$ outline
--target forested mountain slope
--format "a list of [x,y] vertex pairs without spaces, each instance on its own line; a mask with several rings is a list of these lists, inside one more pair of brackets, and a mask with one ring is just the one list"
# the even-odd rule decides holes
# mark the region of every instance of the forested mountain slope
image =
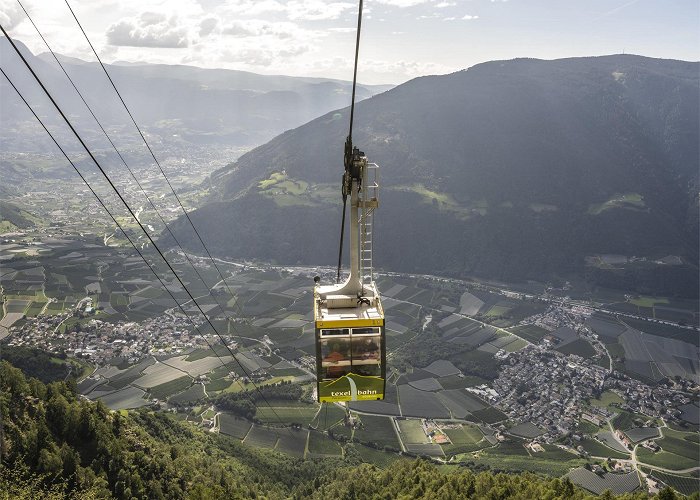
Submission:
[[[375,261],[388,270],[455,275],[473,274],[509,280],[540,279],[576,274],[641,291],[686,295],[697,294],[699,129],[698,124],[699,64],[626,55],[548,61],[525,59],[485,63],[451,75],[418,78],[356,105],[354,143],[381,167],[382,205],[378,216]],[[210,203],[193,214],[211,248],[219,255],[277,260],[284,263],[332,264],[337,253],[343,144],[348,128],[348,109],[341,109],[281,135],[216,173],[209,184],[215,191]],[[615,270],[594,264],[600,255],[625,255],[632,264]],[[658,265],[654,262],[669,255],[680,257],[680,265]],[[183,240],[194,242],[182,228]]]
[[[531,498],[574,499],[593,498],[567,481],[541,478],[531,474],[495,474],[490,472],[474,473],[466,469],[444,474],[425,461],[401,461],[384,470],[359,462],[359,458],[348,456],[344,459],[302,460],[276,453],[252,448],[231,439],[205,433],[162,414],[145,411],[125,413],[111,412],[102,404],[79,399],[70,383],[58,382],[47,385],[29,378],[5,361],[0,366],[0,407],[3,430],[2,464],[0,468],[0,498],[116,498],[121,499],[198,498],[431,498],[442,499],[467,498]],[[619,498],[648,498],[641,494]]]

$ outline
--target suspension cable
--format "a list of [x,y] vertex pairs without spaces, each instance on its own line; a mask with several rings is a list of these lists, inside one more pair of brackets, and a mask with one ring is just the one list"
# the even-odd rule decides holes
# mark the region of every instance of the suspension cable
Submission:
[[342,218],[341,225],[336,283],[340,283],[340,277],[342,261],[345,222],[346,218],[346,209],[348,190],[347,179],[352,161],[353,151],[352,136],[354,113],[356,89],[357,73],[359,54],[361,27],[363,4],[363,0],[359,0],[358,20],[357,25],[355,53],[353,76],[351,104],[350,110],[349,131],[345,144],[344,155],[344,164],[345,172],[343,178],[342,196],[343,200]]
[[[236,294],[232,290],[219,266],[204,242],[202,237],[193,222],[188,212],[185,208],[170,181],[164,170],[161,166],[148,142],[132,114],[128,106],[123,98],[105,65],[102,61],[74,11],[67,0],[64,0],[68,8],[105,74],[115,92],[135,127],[164,179],[174,196],[182,212],[185,216],[189,225],[197,237],[209,260],[215,268],[220,279],[230,296],[235,298]],[[210,290],[210,294],[214,299],[224,315],[228,317],[229,321],[229,326],[234,337],[243,338],[236,331],[234,323],[230,316],[226,312],[223,306]],[[194,268],[188,253],[184,249],[167,224],[163,221],[167,230],[192,266]],[[247,324],[249,320],[245,316],[241,307],[237,301],[232,305]],[[206,282],[195,268],[196,273],[207,289],[209,288]]]
[[352,136],[355,100],[356,89],[357,73],[359,54],[361,27],[363,4],[363,0],[359,0],[358,20],[357,25],[356,41],[354,65],[353,77],[352,92],[350,116],[348,141],[352,146]]
[[[148,201],[151,207],[155,212],[166,229],[184,255],[194,272],[212,297],[225,317],[230,321],[232,320],[219,300],[212,292],[205,280],[192,261],[189,255],[184,249],[166,221],[146,191],[141,184],[121,153],[116,146],[73,80],[67,72],[64,66],[54,52],[28,12],[22,4],[21,0],[17,0],[18,3],[53,57],[63,72],[105,136],[138,187]],[[219,273],[220,278],[225,282],[225,278]],[[234,294],[229,290],[232,296]]]
[[196,307],[222,343],[226,348],[250,381],[254,388],[260,395],[280,423],[283,423],[277,413],[267,400],[264,394],[253,380],[245,368],[235,355],[216,328],[184,283],[145,228],[107,174],[92,152],[72,124],[46,87],[16,45],[3,26],[0,24],[0,29],[7,38],[13,48],[63,119],[92,160],[117,196],[124,205],[131,216],[136,222],[153,247],[173,274]]
[[176,298],[173,293],[154,269],[155,266],[149,262],[129,235],[113,213],[109,210],[103,201],[59,143],[23,95],[3,69],[0,66],[0,71],[45,131],[91,192],[99,203],[128,241],[160,283],[194,328],[212,350],[223,366],[225,367],[227,363],[218,355],[199,328],[199,327]]
[[138,124],[114,82],[105,65],[102,61],[79,20],[67,0],[64,0],[67,6],[104,72],[144,143],[154,161],[176,200],[191,227],[196,235],[204,250],[220,276],[230,295],[234,295],[215,261],[197,229],[171,183]]

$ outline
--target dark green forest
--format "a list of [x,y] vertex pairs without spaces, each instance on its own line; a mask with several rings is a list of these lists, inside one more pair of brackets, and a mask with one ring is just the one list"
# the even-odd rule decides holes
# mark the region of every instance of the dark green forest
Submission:
[[[531,474],[505,474],[486,471],[477,473],[466,468],[446,473],[424,460],[398,460],[385,470],[363,462],[352,452],[343,459],[304,460],[249,447],[233,439],[202,432],[172,419],[166,414],[147,411],[111,412],[102,403],[86,401],[77,396],[73,384],[58,381],[46,385],[37,379],[25,377],[22,371],[3,361],[0,365],[0,411],[2,415],[0,486],[0,499],[73,498],[163,499],[264,498],[432,498],[436,499],[477,498],[503,499],[510,498],[575,499],[595,498],[566,480],[544,478]],[[648,498],[644,493],[615,497],[607,494],[603,498],[637,499]],[[677,498],[668,489],[656,498]]]

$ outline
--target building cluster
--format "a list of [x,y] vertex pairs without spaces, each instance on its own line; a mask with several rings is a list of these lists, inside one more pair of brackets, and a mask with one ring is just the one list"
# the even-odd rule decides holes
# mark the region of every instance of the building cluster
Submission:
[[547,442],[553,442],[563,435],[574,431],[587,401],[593,398],[603,390],[607,373],[601,366],[586,363],[578,356],[564,356],[537,346],[531,346],[518,352],[510,355],[508,363],[504,364],[498,378],[491,384],[497,395],[489,398],[493,404],[515,422],[530,422],[545,432],[543,439]]
[[658,384],[653,387],[615,371],[613,376],[606,380],[606,389],[617,393],[625,402],[620,405],[620,409],[653,417],[662,417],[666,420],[675,421],[679,419],[681,412],[676,407],[691,403],[693,400],[690,394],[684,392],[684,385],[671,382],[667,384]]
[[[533,324],[550,331],[554,330],[561,327],[568,327],[574,330],[579,330],[583,321],[590,314],[588,309],[577,307],[566,307],[556,303],[549,306],[546,311],[539,314],[534,315],[527,318],[527,323]],[[545,300],[548,302],[553,302],[553,300]]]
[[199,347],[206,347],[206,343],[201,336],[191,332],[191,325],[185,317],[175,314],[166,314],[140,322],[123,322],[112,323],[93,318],[62,329],[62,324],[70,322],[75,313],[66,313],[59,315],[28,318],[24,324],[12,328],[8,345],[15,346],[35,347],[52,353],[64,353],[69,356],[82,358],[100,366],[118,357],[130,363],[134,363],[151,354],[175,354],[184,350]]
[[[608,407],[590,405],[590,400],[598,397],[605,391],[610,391],[618,395],[623,401],[617,408],[633,413],[648,416],[651,423],[654,416],[673,421],[679,418],[680,412],[677,407],[691,402],[691,396],[672,383],[650,386],[616,371],[610,371],[573,354],[565,355],[542,346],[531,346],[511,354],[491,388],[485,386],[478,392],[516,423],[530,422],[545,432],[540,438],[543,442],[552,443],[563,436],[576,433],[579,421],[583,419],[602,427],[614,414]],[[650,422],[639,421],[639,425],[644,426]]]

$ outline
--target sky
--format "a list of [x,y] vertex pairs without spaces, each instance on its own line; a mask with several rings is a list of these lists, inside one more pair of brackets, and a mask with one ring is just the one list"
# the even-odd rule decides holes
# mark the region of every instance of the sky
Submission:
[[[368,84],[399,84],[417,76],[452,73],[485,61],[529,57],[545,59],[625,53],[692,61],[700,61],[700,0],[365,0],[358,81]],[[150,62],[243,70],[257,73],[323,77],[352,80],[358,2],[313,0],[68,0],[104,62]],[[86,60],[96,60],[63,0],[20,0],[55,51]],[[47,50],[16,0],[0,0],[0,24],[37,54]]]

